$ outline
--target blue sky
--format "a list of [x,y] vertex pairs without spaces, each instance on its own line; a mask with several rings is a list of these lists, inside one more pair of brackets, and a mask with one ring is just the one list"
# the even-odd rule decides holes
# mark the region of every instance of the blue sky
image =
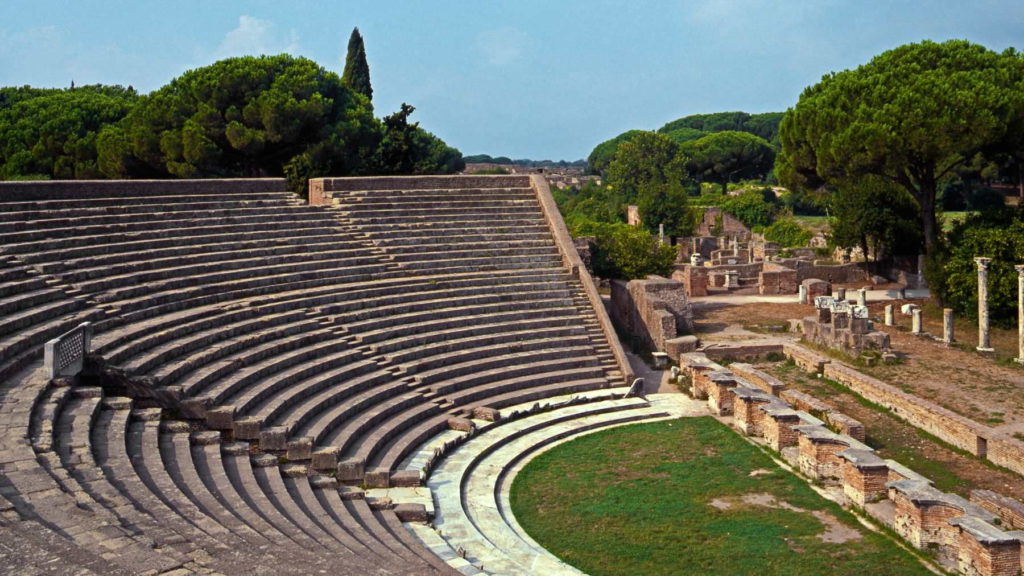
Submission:
[[803,88],[830,72],[855,67],[881,52],[907,42],[964,38],[998,50],[1024,47],[1024,3],[1020,0],[853,1],[825,0],[702,0],[698,1],[496,0],[313,1],[149,0],[0,0],[0,85],[63,86],[88,83],[129,84],[146,93],[184,72],[227,56],[285,52],[305,56],[341,73],[349,31],[358,25],[366,41],[377,115],[385,115],[407,101],[418,109],[412,118],[465,153],[570,160],[587,156],[595,144],[632,128],[655,129],[668,121],[689,114],[733,110],[753,112],[782,111],[794,104]]

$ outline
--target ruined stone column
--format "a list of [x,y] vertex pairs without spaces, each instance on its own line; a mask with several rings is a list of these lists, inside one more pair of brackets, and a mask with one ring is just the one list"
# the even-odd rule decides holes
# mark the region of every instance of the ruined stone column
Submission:
[[866,308],[867,302],[867,288],[862,288],[858,290],[858,305]]
[[991,352],[994,350],[990,347],[989,328],[988,289],[987,283],[988,269],[991,259],[983,257],[974,258],[978,268],[978,317],[979,343],[977,349],[980,352]]
[[944,308],[943,313],[943,342],[948,345],[952,344],[954,340],[953,310],[950,308]]
[[1016,265],[1015,269],[1018,273],[1018,291],[1019,295],[1018,302],[1018,317],[1019,347],[1018,356],[1016,360],[1019,364],[1024,364],[1024,265]]
[[800,284],[798,294],[798,302],[801,304],[807,304],[807,287]]
[[895,326],[894,315],[894,306],[891,304],[885,306],[884,311],[885,312],[884,319],[886,326]]
[[837,299],[843,301],[847,300],[846,299],[846,288],[838,288],[837,291]]
[[911,332],[914,334],[922,334],[922,309],[914,309],[912,312],[912,328]]

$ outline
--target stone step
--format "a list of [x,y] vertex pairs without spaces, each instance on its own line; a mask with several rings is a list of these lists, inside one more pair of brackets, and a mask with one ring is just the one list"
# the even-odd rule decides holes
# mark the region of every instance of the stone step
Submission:
[[168,196],[147,198],[151,203],[123,204],[119,199],[101,198],[85,200],[57,200],[45,201],[45,207],[40,203],[3,203],[0,209],[0,221],[34,221],[49,218],[68,218],[98,216],[144,214],[152,213],[156,207],[162,212],[220,211],[246,208],[294,206],[292,199],[288,193],[253,196],[251,200],[239,199],[198,199],[187,196]]
[[66,316],[80,310],[86,306],[84,302],[64,296],[59,299],[51,299],[23,309],[17,312],[0,317],[0,337],[22,331],[30,326],[41,324],[54,319]]
[[218,246],[222,247],[255,245],[260,246],[271,244],[299,244],[322,241],[326,237],[335,235],[344,240],[350,240],[352,235],[338,226],[311,226],[302,228],[286,228],[262,230],[257,228],[248,231],[222,232],[206,235],[159,236],[145,239],[137,239],[138,235],[131,235],[108,238],[109,242],[101,243],[91,240],[69,245],[65,243],[56,243],[52,246],[44,246],[40,249],[18,255],[26,262],[35,266],[65,266],[76,262],[95,263],[100,267],[108,258],[110,262],[128,261],[138,258],[140,254],[174,251],[189,251],[203,247]]
[[294,223],[305,223],[309,226],[332,226],[334,222],[330,212],[316,208],[289,207],[279,209],[276,213],[251,215],[228,213],[202,218],[190,218],[161,220],[157,218],[134,218],[122,223],[98,224],[78,226],[71,222],[67,227],[57,228],[39,228],[23,226],[20,231],[0,232],[0,242],[15,244],[44,241],[72,241],[77,238],[91,238],[103,235],[117,237],[136,234],[182,235],[193,229],[201,233],[209,233],[216,229],[243,228],[257,226],[277,227],[285,218]]
[[198,238],[209,238],[215,236],[268,233],[276,232],[292,235],[301,235],[301,229],[320,234],[324,229],[338,227],[338,221],[330,219],[290,219],[287,212],[278,218],[260,222],[242,223],[224,223],[213,225],[151,230],[142,225],[138,231],[126,232],[106,231],[101,227],[90,236],[83,231],[75,236],[52,237],[47,235],[49,231],[24,232],[24,239],[2,238],[7,243],[5,247],[9,253],[18,254],[60,251],[64,247],[89,246],[89,254],[102,249],[93,247],[128,242],[157,241],[170,238],[185,239],[191,242]]
[[253,218],[279,215],[284,209],[293,214],[323,214],[323,210],[315,208],[300,208],[284,203],[266,203],[262,205],[241,205],[227,209],[214,209],[198,210],[186,205],[153,205],[148,212],[108,212],[86,211],[77,209],[54,212],[33,213],[5,212],[0,213],[0,234],[24,230],[26,222],[30,222],[33,230],[85,229],[101,226],[109,226],[116,230],[118,226],[133,226],[140,220],[160,226],[166,222],[186,222],[232,218]]

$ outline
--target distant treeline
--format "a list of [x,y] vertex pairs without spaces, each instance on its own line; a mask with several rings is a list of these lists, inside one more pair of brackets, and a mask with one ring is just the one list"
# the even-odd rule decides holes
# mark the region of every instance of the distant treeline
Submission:
[[495,157],[485,154],[479,154],[462,157],[467,164],[482,164],[513,165],[537,168],[568,168],[585,169],[587,166],[587,161],[583,159],[572,161],[533,160],[529,159],[513,159],[503,156]]

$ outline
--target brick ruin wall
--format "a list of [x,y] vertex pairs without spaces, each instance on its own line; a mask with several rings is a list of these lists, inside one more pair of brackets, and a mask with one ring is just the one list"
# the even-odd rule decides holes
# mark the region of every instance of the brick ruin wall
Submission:
[[750,237],[750,230],[739,220],[730,214],[723,212],[720,207],[708,207],[704,209],[701,221],[696,225],[695,236],[706,237],[713,236],[712,231],[716,226],[719,215],[721,216],[722,234],[743,240]]
[[932,402],[905,393],[891,385],[835,362],[828,362],[823,369],[824,377],[843,384],[865,399],[889,409],[895,414],[909,423],[961,449],[1018,473],[1024,475],[1024,443],[954,413]]
[[[839,486],[852,502],[891,528],[917,548],[934,548],[941,564],[962,574],[974,576],[1014,576],[1019,574],[1024,561],[1021,549],[1024,533],[1003,531],[1024,522],[1024,504],[984,491],[972,495],[972,501],[983,503],[980,507],[957,496],[942,493],[931,487],[927,480],[896,462],[881,459],[854,437],[822,431],[821,422],[806,412],[792,409],[803,404],[818,412],[828,406],[791,392],[783,395],[797,404],[792,407],[779,398],[768,395],[764,390],[784,390],[771,377],[747,365],[736,363],[725,369],[698,352],[680,355],[680,372],[690,377],[694,398],[707,398],[712,409],[725,398],[723,391],[714,389],[730,381],[735,385],[732,396],[735,427],[745,434],[760,436],[777,452],[794,445],[799,447],[794,457],[802,472],[813,479]],[[829,362],[811,352],[800,357],[804,364],[831,374]],[[878,501],[887,503],[891,512],[885,513],[866,506]],[[849,379],[849,372],[841,375]]]
[[785,267],[796,271],[797,283],[810,278],[816,278],[826,280],[830,278],[832,283],[847,283],[868,282],[869,276],[861,264],[856,263],[833,265],[819,265],[807,260],[795,258],[775,258],[773,262]]
[[652,276],[645,279],[626,282],[619,280],[612,281],[610,309],[612,319],[620,329],[638,338],[642,345],[652,350],[665,352],[668,348],[667,341],[674,339],[681,334],[692,331],[693,325],[692,310],[683,284],[675,280]]

